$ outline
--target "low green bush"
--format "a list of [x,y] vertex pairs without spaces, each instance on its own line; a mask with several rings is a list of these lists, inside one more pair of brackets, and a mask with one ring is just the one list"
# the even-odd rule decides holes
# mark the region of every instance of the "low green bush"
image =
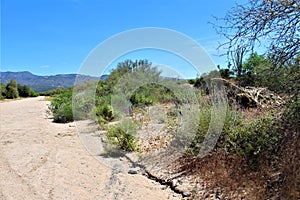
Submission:
[[73,116],[72,103],[72,90],[67,90],[66,92],[55,95],[54,95],[52,101],[51,99],[51,103],[48,108],[51,113],[53,117],[53,121],[56,122],[61,123],[65,123],[70,122],[74,120]]
[[54,122],[65,123],[70,122],[74,120],[73,117],[72,105],[67,103],[64,103],[57,107],[57,108],[53,114],[53,116]]
[[[238,113],[233,110],[228,110],[227,112],[223,130],[221,134],[215,147],[215,150],[224,149],[228,152],[239,155],[244,156],[248,159],[250,163],[257,163],[263,155],[266,155],[271,153],[278,147],[278,143],[280,136],[278,132],[278,128],[273,117],[272,113],[268,113],[257,119],[253,119],[247,123],[244,119],[243,121],[242,115]],[[210,124],[211,118],[211,112],[209,108],[205,109],[201,109],[199,121],[198,132],[191,145],[189,152],[197,155],[199,151],[207,133]]]
[[153,104],[156,99],[150,96],[146,96],[142,94],[136,93],[134,94],[133,94],[131,98],[130,99],[130,100],[133,105],[140,106],[148,106]]
[[120,123],[120,124],[113,126],[110,127],[107,132],[106,135],[107,138],[110,143],[126,151],[134,151],[138,150],[137,130],[137,128],[133,122],[128,120],[125,120]]
[[296,94],[294,97],[290,98],[290,99],[285,106],[285,109],[283,114],[283,118],[285,122],[286,125],[288,125],[297,132],[299,132],[300,130],[300,94]]
[[273,152],[277,147],[280,135],[278,135],[277,127],[274,122],[273,117],[270,113],[258,119],[255,119],[247,123],[244,122],[237,126],[233,127],[224,133],[227,135],[227,140],[226,145],[228,149],[234,151],[239,154],[243,154],[249,159],[250,163],[254,163],[259,162],[262,156]]
[[139,88],[131,95],[130,102],[131,102],[133,106],[147,106],[155,104],[161,102],[169,102],[173,101],[174,97],[174,95],[171,90],[161,85],[160,85],[153,83],[151,84],[147,84]]
[[100,117],[106,121],[112,121],[114,118],[112,109],[111,105],[107,104],[102,104],[104,105],[100,105],[96,107],[96,114],[99,118]]
[[38,94],[41,96],[52,96],[66,92],[66,91],[70,89],[61,88],[57,88],[57,89],[48,90],[48,91],[39,92]]

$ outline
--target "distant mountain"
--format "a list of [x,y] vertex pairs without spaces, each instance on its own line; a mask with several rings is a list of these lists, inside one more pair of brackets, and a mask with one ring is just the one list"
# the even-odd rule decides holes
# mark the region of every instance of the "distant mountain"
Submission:
[[62,74],[47,76],[41,76],[35,75],[27,71],[24,71],[20,72],[0,72],[0,82],[6,84],[12,79],[14,79],[18,84],[22,85],[26,85],[32,88],[37,92],[46,91],[53,89],[60,88],[67,88],[72,86],[77,78],[78,78],[79,82],[91,81],[95,81],[100,79],[105,80],[107,76],[108,75],[104,75],[99,78],[85,75],[69,74]]

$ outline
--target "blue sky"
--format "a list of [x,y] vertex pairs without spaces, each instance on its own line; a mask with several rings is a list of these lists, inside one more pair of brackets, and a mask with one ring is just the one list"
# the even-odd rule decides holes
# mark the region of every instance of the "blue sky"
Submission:
[[[102,42],[114,35],[131,29],[147,27],[158,27],[171,29],[182,33],[192,38],[200,44],[212,58],[215,64],[226,65],[225,58],[218,57],[216,49],[218,42],[222,41],[209,22],[215,22],[213,16],[223,17],[227,11],[236,4],[234,0],[145,0],[25,0],[1,0],[1,71],[29,71],[35,74],[44,75],[71,73],[77,73],[82,63],[93,49]],[[167,65],[178,70],[181,75],[187,78],[195,77],[197,72],[183,60],[161,52],[145,50],[124,55],[119,60],[115,60],[112,66],[122,59],[138,59],[143,58],[148,59],[152,62]]]

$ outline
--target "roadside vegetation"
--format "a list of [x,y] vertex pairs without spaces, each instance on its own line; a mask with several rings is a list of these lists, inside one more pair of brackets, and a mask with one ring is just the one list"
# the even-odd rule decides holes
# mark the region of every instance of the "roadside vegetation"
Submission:
[[[211,121],[211,102],[209,94],[210,85],[214,82],[214,74],[221,73],[220,80],[224,80],[228,96],[228,106],[225,123],[220,137],[210,156],[217,157],[225,153],[227,158],[231,157],[227,163],[243,160],[243,167],[239,166],[236,171],[242,170],[245,174],[258,173],[257,177],[261,182],[261,177],[269,177],[278,172],[282,177],[278,178],[284,188],[289,187],[291,193],[297,194],[296,182],[299,177],[298,171],[289,171],[288,160],[294,167],[298,165],[294,147],[299,141],[299,112],[300,108],[299,97],[299,66],[298,57],[287,65],[275,67],[270,74],[270,57],[252,53],[242,64],[241,71],[238,76],[235,68],[222,68],[192,80],[184,81],[173,81],[172,84],[182,85],[187,84],[193,86],[199,100],[200,109],[196,135],[186,152],[185,162],[180,164],[185,165],[188,159],[192,163],[197,161],[199,165],[203,165],[197,157]],[[147,151],[141,145],[138,134],[146,120],[145,109],[154,106],[174,105],[171,110],[165,111],[168,119],[160,118],[157,123],[167,123],[170,134],[174,134],[179,125],[173,120],[180,115],[179,107],[185,104],[174,95],[170,89],[158,84],[146,84],[134,91],[128,99],[133,108],[127,117],[122,116],[111,106],[111,100],[114,91],[114,87],[121,78],[139,69],[148,70],[152,68],[150,61],[142,61],[126,61],[119,63],[105,81],[101,80],[97,84],[95,100],[95,107],[85,108],[89,113],[81,119],[85,119],[93,112],[101,128],[106,129],[106,137],[109,143],[127,151],[136,151],[140,152]],[[72,88],[58,91],[52,93],[53,98],[49,107],[53,115],[54,121],[63,123],[73,121],[72,100]],[[232,90],[231,83],[240,89],[250,86],[254,88],[266,88],[272,98],[262,100],[262,104],[255,102],[251,103],[251,99],[241,101]],[[283,147],[288,148],[291,154],[289,159],[284,158],[286,151]],[[264,182],[268,180],[264,178],[260,187],[267,187],[263,184],[275,184]],[[154,69],[151,73],[159,77],[159,72]],[[128,116],[132,117],[134,121],[126,120]],[[107,125],[111,122],[120,122],[113,125]],[[88,87],[88,82],[80,87]],[[154,140],[161,139],[159,135]],[[282,166],[276,169],[272,166]],[[187,171],[193,170],[188,166]],[[286,195],[283,190],[281,195]],[[189,126],[195,126],[192,122]],[[227,184],[229,180],[223,180]],[[278,99],[281,103],[277,104]],[[294,186],[288,185],[293,183]]]
[[[179,158],[175,170],[188,174],[194,175],[195,180],[200,177],[207,178],[208,185],[206,189],[214,191],[217,187],[225,196],[235,199],[299,199],[300,193],[300,165],[299,161],[300,127],[300,76],[299,19],[299,3],[295,1],[265,1],[255,0],[244,6],[240,6],[230,11],[225,17],[220,19],[226,22],[228,26],[216,26],[220,33],[230,40],[221,46],[226,48],[229,62],[227,67],[218,66],[218,70],[200,76],[195,79],[184,81],[173,80],[172,84],[193,86],[199,103],[199,114],[197,123],[192,122],[187,126],[196,128],[197,132],[184,156]],[[107,130],[106,136],[109,142],[126,151],[145,151],[152,147],[144,148],[139,140],[139,132],[143,125],[151,123],[151,119],[147,119],[146,110],[156,106],[165,107],[161,113],[165,112],[167,119],[158,117],[156,124],[168,124],[167,132],[174,135],[179,127],[176,118],[182,114],[178,108],[185,105],[184,101],[176,96],[170,88],[157,84],[145,84],[127,96],[126,89],[131,83],[123,82],[124,88],[119,88],[125,95],[132,106],[127,116],[122,116],[112,107],[111,100],[114,94],[114,88],[123,77],[134,73],[140,70],[145,71],[153,77],[159,77],[160,73],[147,60],[133,61],[128,60],[118,64],[105,81],[101,80],[97,85],[95,99],[95,108],[88,107],[86,111],[94,112],[101,127]],[[212,151],[204,158],[197,157],[201,148],[211,121],[211,102],[210,89],[217,81],[224,84],[228,100],[228,105],[225,122],[221,135]],[[50,108],[56,122],[66,122],[74,120],[72,116],[72,89],[54,95]],[[253,50],[257,41],[270,35],[274,38],[264,54],[259,54]],[[158,139],[162,147],[171,141],[161,139],[162,135],[156,135],[153,141],[150,142],[153,146]],[[121,118],[134,118],[134,124],[130,121],[120,121]],[[191,196],[195,199],[204,197],[196,192]],[[111,121],[120,122],[114,125],[107,126]],[[280,26],[285,24],[286,20],[290,20],[284,29]],[[279,22],[277,27],[273,21]],[[215,78],[218,73],[221,77]],[[232,31],[228,36],[228,30]]]
[[49,106],[49,110],[51,113],[53,117],[53,121],[56,122],[61,123],[65,123],[70,122],[74,120],[73,116],[72,103],[72,88],[69,89],[57,90],[54,92],[50,92],[51,94],[51,103]]
[[31,88],[25,85],[16,84],[18,83],[16,81],[12,79],[7,84],[7,85],[2,84],[4,83],[0,83],[0,99],[15,99],[21,97],[34,97],[38,96],[38,93],[37,93]]

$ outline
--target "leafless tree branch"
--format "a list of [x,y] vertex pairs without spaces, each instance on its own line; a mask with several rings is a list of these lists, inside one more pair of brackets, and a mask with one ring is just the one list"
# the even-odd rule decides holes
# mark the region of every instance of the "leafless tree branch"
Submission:
[[300,0],[249,0],[248,4],[242,5],[238,4],[222,18],[216,18],[222,25],[213,24],[218,33],[225,37],[228,41],[224,43],[220,44],[219,48],[224,48],[228,51],[227,55],[232,54],[229,52],[235,52],[237,48],[235,47],[243,48],[247,51],[253,51],[253,48],[263,44],[267,49],[267,53],[272,56],[272,60],[276,63],[283,64],[293,58],[300,54]]

